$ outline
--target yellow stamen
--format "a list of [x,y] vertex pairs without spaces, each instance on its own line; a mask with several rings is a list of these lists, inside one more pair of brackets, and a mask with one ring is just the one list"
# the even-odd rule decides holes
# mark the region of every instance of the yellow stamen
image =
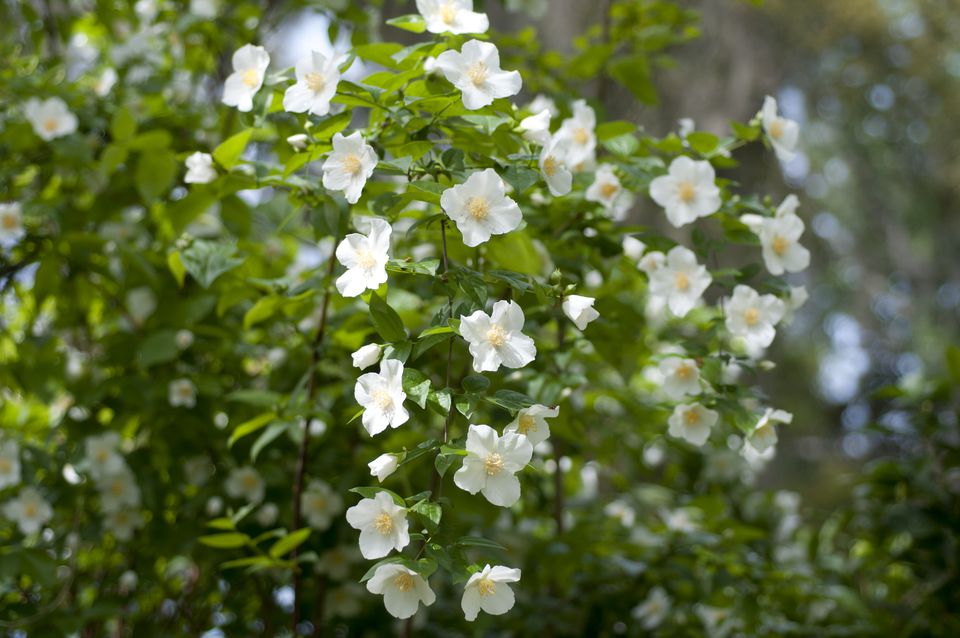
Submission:
[[771,123],[769,127],[768,133],[771,138],[778,139],[783,135],[784,131],[784,124],[782,119],[778,117],[774,119]]
[[773,251],[779,256],[783,256],[789,248],[790,244],[788,240],[781,236],[778,235],[773,238],[772,247]]
[[680,272],[676,274],[674,280],[675,288],[680,291],[685,291],[689,288],[690,284],[689,278],[686,273]]
[[2,225],[4,229],[8,230],[12,230],[18,227],[19,224],[17,218],[13,215],[6,215],[2,217]]
[[373,390],[372,397],[374,402],[380,409],[385,411],[391,407],[393,403],[393,399],[389,393],[382,389]]
[[749,326],[754,326],[758,323],[760,319],[760,315],[759,311],[755,308],[748,308],[744,313],[744,319],[745,323]]
[[371,250],[366,248],[361,248],[356,254],[357,264],[363,269],[368,270],[372,268],[376,265],[376,258]]
[[57,129],[58,125],[57,119],[53,118],[49,118],[44,121],[43,126],[44,129],[49,132],[53,132]]
[[507,334],[504,328],[499,325],[493,325],[488,331],[486,336],[489,343],[495,347],[500,347],[504,345],[507,338]]
[[493,581],[488,578],[483,578],[478,581],[477,586],[478,591],[481,597],[486,597],[492,595],[496,592],[496,585]]
[[690,366],[684,364],[677,368],[675,373],[678,378],[685,380],[691,377],[693,373],[693,371]]
[[616,184],[611,182],[608,182],[601,185],[600,190],[601,196],[605,199],[610,199],[619,191],[620,187]]
[[27,503],[24,507],[24,512],[25,518],[29,519],[36,517],[37,513],[37,506],[32,503]]
[[529,415],[521,415],[519,418],[517,431],[525,435],[532,431],[538,430],[535,418]]
[[573,138],[575,142],[579,145],[585,145],[589,140],[589,133],[584,127],[580,127],[575,129],[573,133]]
[[553,176],[557,171],[559,167],[559,162],[553,156],[549,156],[544,160],[543,167],[543,171],[546,176]]
[[681,200],[686,203],[690,203],[696,196],[696,191],[694,185],[687,181],[679,183],[678,190],[678,195]]
[[487,79],[489,73],[487,65],[483,61],[478,61],[471,65],[467,71],[467,75],[473,85],[477,87],[481,86]]
[[484,197],[472,197],[467,200],[466,207],[468,212],[475,220],[480,221],[484,219],[488,216],[490,207],[489,202]]
[[305,82],[308,88],[315,93],[318,93],[322,91],[326,85],[326,81],[323,75],[317,72],[310,72],[305,75]]
[[381,513],[374,519],[374,528],[380,533],[384,535],[389,534],[393,529],[393,520],[387,513]]
[[256,69],[248,69],[243,72],[241,77],[243,84],[251,88],[254,88],[258,86],[260,82],[260,75]]
[[394,581],[396,588],[402,592],[406,592],[410,590],[414,587],[414,579],[410,574],[402,573],[397,575]]
[[456,17],[456,10],[451,3],[445,3],[440,9],[440,16],[442,21],[449,26],[453,25]]
[[700,416],[698,412],[693,409],[688,409],[684,415],[684,419],[687,425],[694,425],[700,422]]
[[343,168],[346,172],[355,177],[361,173],[362,165],[360,158],[355,153],[349,153],[342,161]]
[[484,462],[484,467],[485,471],[488,476],[493,476],[499,473],[503,468],[504,462],[500,454],[496,453],[493,453],[486,458]]

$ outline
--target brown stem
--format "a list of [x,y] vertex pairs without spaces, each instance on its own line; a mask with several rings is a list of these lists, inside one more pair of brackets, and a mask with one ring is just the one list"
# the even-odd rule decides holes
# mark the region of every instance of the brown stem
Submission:
[[[331,293],[329,287],[336,261],[332,254],[328,261],[328,266],[324,281],[324,295],[319,323],[311,348],[310,376],[308,382],[308,403],[311,407],[316,393],[317,383],[317,368],[319,363],[320,349],[325,334]],[[309,432],[313,419],[311,415],[304,427],[296,469],[292,507],[292,531],[298,530],[301,525],[301,499],[308,457],[309,441]],[[294,602],[292,617],[293,635],[297,634],[297,626],[300,620],[300,609],[302,582],[300,569],[296,564],[298,551],[295,547],[291,554],[291,560],[294,564],[293,578]],[[320,621],[315,626],[315,635],[319,636],[322,632]]]

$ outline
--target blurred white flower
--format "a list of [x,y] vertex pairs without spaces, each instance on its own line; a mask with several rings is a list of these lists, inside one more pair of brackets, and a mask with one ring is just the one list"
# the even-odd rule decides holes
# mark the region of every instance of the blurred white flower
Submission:
[[787,411],[767,408],[746,440],[746,444],[752,447],[756,452],[761,454],[772,448],[776,445],[778,439],[775,427],[775,423],[790,424],[793,419],[793,415]]
[[[682,318],[698,303],[703,293],[710,285],[712,278],[705,266],[699,265],[693,252],[682,246],[676,246],[667,253],[663,264],[647,273],[650,279],[649,290],[651,296],[663,298],[674,315]],[[644,259],[649,261],[648,265],[656,264],[655,253],[650,253]]]
[[572,117],[564,119],[556,136],[566,141],[568,150],[566,159],[568,166],[578,171],[584,170],[590,167],[595,160],[596,143],[597,143],[595,132],[596,120],[595,112],[583,99],[572,102]]
[[76,115],[71,112],[64,101],[58,97],[52,97],[43,101],[33,98],[27,100],[25,104],[25,114],[27,119],[31,124],[35,133],[43,140],[48,141],[73,133],[77,130],[78,122]]
[[3,515],[16,523],[22,534],[27,535],[38,531],[52,518],[53,512],[52,508],[36,488],[29,486],[20,490],[17,497],[6,502],[2,508]]
[[371,476],[376,477],[381,483],[398,469],[399,460],[396,454],[385,453],[379,456],[368,464]]
[[522,220],[521,210],[514,200],[506,196],[504,182],[493,169],[485,169],[470,174],[464,183],[453,186],[445,190],[441,196],[441,206],[444,211],[455,223],[463,238],[464,244],[470,247],[474,247],[489,240],[492,235],[504,234],[517,228]]
[[319,480],[311,480],[301,495],[301,511],[310,526],[318,530],[323,531],[329,528],[333,519],[342,509],[343,505],[341,497],[326,482]]
[[222,100],[223,104],[236,107],[240,112],[250,112],[253,107],[253,97],[262,87],[265,73],[270,61],[270,56],[263,47],[246,44],[233,54],[232,61],[234,71],[226,80]]
[[546,145],[550,138],[550,128],[551,115],[548,109],[544,109],[521,120],[519,128],[525,140],[541,145]]
[[594,309],[595,298],[576,295],[567,295],[562,303],[562,309],[565,315],[576,325],[579,330],[585,330],[588,324],[599,317],[599,312]]
[[794,121],[779,115],[776,99],[770,96],[766,96],[759,114],[763,128],[778,158],[785,163],[795,158],[799,137],[799,125]]
[[197,390],[196,387],[191,380],[184,378],[171,381],[168,388],[168,402],[173,407],[184,407],[189,409],[195,407]]
[[746,225],[759,237],[762,245],[762,253],[765,265],[770,273],[778,276],[786,272],[799,272],[806,269],[810,262],[810,252],[798,242],[804,231],[804,223],[794,212],[798,204],[797,196],[790,194],[778,208],[775,216],[771,218],[753,214],[742,215],[740,219]]
[[156,309],[156,298],[152,290],[146,287],[138,287],[128,292],[126,296],[126,306],[130,317],[137,326],[142,325],[145,320],[151,316]]
[[661,625],[671,610],[671,600],[663,588],[658,586],[650,590],[646,599],[632,610],[632,616],[636,619],[640,621],[644,629],[649,631]]
[[595,175],[595,180],[587,190],[585,196],[587,200],[602,204],[607,213],[613,221],[622,221],[626,216],[634,202],[634,195],[623,188],[616,174],[612,165],[604,163],[598,166]]
[[668,432],[671,436],[684,439],[693,445],[702,446],[708,438],[712,427],[717,423],[719,416],[717,412],[704,407],[698,403],[677,405],[669,419],[669,427]]
[[426,30],[431,33],[449,33],[454,35],[465,34],[476,34],[485,33],[489,27],[489,21],[486,14],[473,11],[473,0],[417,0],[416,4],[418,12],[424,17],[426,24]]
[[567,165],[567,157],[569,142],[566,138],[557,135],[552,137],[548,137],[539,157],[539,168],[551,194],[555,196],[562,196],[568,194],[572,187],[572,174]]
[[265,503],[255,512],[255,517],[258,524],[264,527],[271,527],[277,520],[279,512],[278,506],[273,503]]
[[469,110],[479,109],[492,103],[495,99],[513,96],[520,92],[523,83],[518,71],[505,71],[500,68],[499,52],[494,44],[477,40],[470,40],[464,44],[459,52],[451,50],[445,51],[437,57],[437,67],[454,86],[461,91],[463,104]]
[[699,369],[695,360],[678,357],[669,357],[662,360],[658,366],[663,378],[662,388],[667,397],[674,400],[680,399],[687,395],[697,395],[701,393]]
[[0,490],[20,484],[21,478],[21,467],[19,455],[20,450],[18,442],[12,439],[8,439],[0,442]]
[[111,474],[116,474],[126,469],[126,465],[122,456],[118,451],[120,440],[119,434],[115,432],[106,432],[106,433],[87,437],[85,441],[85,457],[91,475],[96,481]]
[[0,246],[17,242],[25,235],[25,230],[23,226],[21,205],[17,202],[9,202],[7,203],[0,203]]
[[185,160],[185,164],[188,170],[184,178],[185,183],[207,184],[217,179],[218,175],[217,171],[213,163],[213,157],[209,154],[201,152],[194,152]]
[[641,241],[630,235],[625,235],[622,240],[622,248],[625,256],[632,261],[637,262],[642,258],[647,246]]
[[122,509],[137,508],[141,503],[141,492],[132,472],[125,465],[119,472],[104,476],[97,480],[97,486],[100,496],[102,509],[106,512],[114,512]]
[[263,500],[265,489],[264,482],[260,475],[253,467],[247,466],[235,468],[231,471],[225,483],[225,489],[229,497],[236,499],[241,499],[249,503],[258,504]]
[[736,285],[733,294],[725,303],[726,319],[726,326],[731,335],[743,338],[749,349],[766,348],[773,342],[776,333],[775,326],[784,316],[786,307],[783,301],[771,294],[761,295],[755,290],[745,285]]
[[175,341],[179,350],[184,350],[190,347],[194,341],[194,335],[190,330],[182,329],[175,334]]
[[106,67],[94,84],[94,92],[99,97],[105,97],[110,93],[118,78],[118,75],[115,69],[111,67]]
[[141,513],[133,509],[126,508],[122,508],[106,512],[104,518],[103,527],[111,533],[118,541],[127,541],[131,539],[136,529],[139,529],[143,524],[143,517]]

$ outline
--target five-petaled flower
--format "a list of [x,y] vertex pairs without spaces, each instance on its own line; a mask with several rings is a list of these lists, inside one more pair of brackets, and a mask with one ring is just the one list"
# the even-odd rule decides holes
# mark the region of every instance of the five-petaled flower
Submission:
[[564,119],[556,135],[568,143],[567,162],[570,167],[578,171],[589,169],[595,161],[595,154],[597,141],[595,133],[596,117],[594,110],[583,99],[572,102],[572,117]]
[[363,408],[362,424],[370,435],[375,435],[383,431],[388,427],[397,428],[409,419],[409,414],[402,404],[406,398],[402,381],[404,366],[402,362],[395,359],[385,359],[381,361],[379,373],[366,373],[360,376],[355,385],[354,394],[357,401]]
[[368,289],[375,290],[388,279],[386,268],[388,262],[392,227],[385,219],[373,218],[369,220],[369,234],[349,233],[336,248],[336,258],[348,269],[336,281],[336,287],[343,296],[350,297],[358,296]]
[[624,189],[611,164],[604,163],[597,167],[594,181],[585,193],[585,199],[602,204],[612,220],[617,221],[623,221],[635,201],[632,193]]
[[799,204],[797,197],[792,194],[787,196],[777,209],[774,217],[765,217],[755,214],[743,214],[740,219],[746,225],[758,236],[761,242],[764,262],[769,272],[778,276],[788,272],[801,272],[809,266],[810,252],[798,242],[804,231],[804,223],[795,212]]
[[515,596],[508,583],[520,582],[521,570],[502,566],[493,566],[486,564],[482,571],[472,574],[466,583],[461,602],[461,606],[467,621],[474,621],[481,610],[490,615],[501,615],[506,613],[514,606]]
[[185,163],[188,170],[184,178],[185,183],[205,184],[214,181],[218,175],[213,163],[212,155],[197,151],[186,158]]
[[761,295],[751,287],[742,284],[736,286],[731,297],[727,299],[725,304],[727,329],[733,336],[743,338],[749,351],[761,350],[769,346],[775,338],[775,326],[784,316],[786,309],[784,302],[776,296],[769,294]]
[[665,299],[670,310],[676,317],[684,317],[697,303],[712,281],[712,277],[707,271],[706,267],[698,264],[695,254],[690,250],[682,246],[675,246],[667,254],[661,265],[654,257],[655,253],[649,254],[643,259],[653,267],[647,271],[650,280],[649,289],[652,296]]
[[168,387],[168,402],[173,407],[178,407],[193,408],[196,403],[196,396],[197,392],[196,387],[192,381],[185,378],[172,380]]
[[798,123],[790,119],[778,115],[778,105],[776,99],[770,96],[766,96],[759,114],[762,126],[778,158],[785,163],[791,160],[796,156],[796,149],[799,139],[799,127]]
[[671,399],[680,399],[686,395],[697,395],[701,393],[699,369],[695,360],[676,356],[672,356],[662,360],[658,366],[663,378],[662,390]]
[[25,104],[25,114],[34,131],[42,140],[49,141],[73,133],[77,130],[78,120],[75,114],[70,111],[64,101],[58,97],[52,97],[43,101],[33,98],[27,100]]
[[464,244],[470,247],[474,247],[489,240],[492,235],[501,235],[516,229],[522,221],[522,213],[515,201],[506,195],[504,182],[494,170],[489,168],[471,174],[464,183],[448,188],[442,193],[440,202],[443,210],[455,223],[463,238]]
[[394,618],[403,619],[411,617],[416,613],[421,602],[425,606],[430,606],[435,600],[435,594],[430,588],[426,580],[416,572],[402,565],[396,564],[386,564],[378,567],[373,576],[367,583],[366,587],[369,592],[384,595],[384,607]]
[[572,187],[572,174],[567,165],[567,154],[570,142],[567,138],[557,135],[546,141],[539,158],[539,168],[551,194],[555,196],[562,196],[568,194]]
[[410,543],[405,507],[396,504],[388,493],[381,491],[372,498],[365,498],[347,510],[346,517],[349,524],[354,528],[360,530],[359,545],[362,556],[368,559],[377,559],[387,556],[393,549],[400,551]]
[[37,489],[31,486],[27,486],[22,489],[16,498],[5,503],[2,509],[3,516],[16,522],[19,529],[25,535],[35,533],[52,518],[53,512],[52,508]]
[[463,34],[476,34],[485,33],[489,27],[489,21],[486,14],[473,11],[473,0],[417,0],[416,5],[418,10],[425,20],[427,31],[434,34],[447,33],[456,35]]
[[522,308],[514,301],[499,300],[495,303],[490,315],[479,309],[470,315],[460,317],[460,334],[469,342],[469,350],[473,358],[473,367],[476,372],[495,371],[502,365],[511,368],[521,368],[533,361],[536,355],[536,347],[532,338],[521,333],[525,320]]
[[720,189],[716,186],[714,169],[708,161],[695,161],[688,157],[682,156],[674,159],[669,166],[667,174],[658,177],[651,181],[649,189],[651,199],[664,208],[668,220],[673,226],[679,227],[716,212],[721,206]]
[[26,233],[23,226],[21,205],[17,202],[9,202],[7,203],[0,203],[0,245],[18,242]]
[[463,45],[460,52],[449,50],[444,52],[437,57],[437,67],[454,86],[461,91],[463,104],[469,110],[479,109],[492,103],[495,99],[513,96],[520,92],[523,83],[518,71],[505,71],[500,68],[499,52],[494,44],[477,40],[470,40]]
[[527,408],[521,408],[512,422],[505,427],[504,433],[516,433],[526,436],[534,447],[549,438],[550,432],[546,418],[555,418],[559,413],[559,407],[550,407],[539,404],[535,404]]
[[342,500],[339,494],[333,490],[329,484],[320,480],[311,480],[301,495],[301,510],[308,523],[312,528],[323,531],[329,528],[333,519],[342,509]]
[[776,445],[778,438],[775,427],[775,423],[790,424],[794,418],[792,414],[783,410],[767,408],[761,416],[754,429],[748,436],[746,442],[757,452],[762,454]]
[[265,490],[265,486],[263,480],[257,471],[253,467],[247,466],[232,469],[228,476],[225,486],[227,494],[232,498],[241,499],[245,500],[249,503],[260,503],[263,499]]
[[345,138],[339,131],[332,138],[333,151],[322,164],[323,175],[322,182],[325,188],[335,191],[342,191],[348,203],[353,204],[358,201],[366,182],[373,173],[379,160],[374,148],[366,143],[360,132],[358,130]]
[[457,486],[473,495],[480,491],[491,504],[509,508],[520,499],[520,484],[515,474],[524,468],[532,457],[532,445],[528,437],[512,432],[507,432],[501,437],[490,426],[470,424],[468,432],[466,446],[467,454],[464,458],[462,467],[454,474],[454,481]]
[[265,72],[271,59],[264,47],[247,44],[240,48],[233,54],[232,61],[234,71],[226,80],[222,100],[223,104],[236,107],[240,112],[250,112],[253,107],[253,97],[262,87]]
[[717,423],[719,416],[717,412],[704,407],[698,403],[677,405],[668,421],[669,425],[668,432],[671,436],[684,439],[695,446],[702,446],[708,438],[712,427]]

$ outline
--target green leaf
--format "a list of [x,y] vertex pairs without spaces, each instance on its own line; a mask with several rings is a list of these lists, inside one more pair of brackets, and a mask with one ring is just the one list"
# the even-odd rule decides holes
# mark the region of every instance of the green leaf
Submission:
[[280,558],[299,546],[307,540],[312,530],[308,527],[294,531],[288,534],[275,543],[269,550],[269,555],[274,558]]
[[392,564],[404,564],[408,562],[408,560],[400,556],[391,556],[374,563],[361,578],[359,582],[363,583],[372,578],[378,569],[382,566]]
[[655,105],[658,101],[649,66],[646,56],[641,53],[620,58],[609,64],[609,73],[615,80],[629,90],[637,99],[646,104]]
[[703,155],[708,155],[714,151],[719,143],[719,138],[711,133],[702,131],[697,131],[687,135],[686,140],[690,145],[693,150]]
[[636,152],[639,148],[640,144],[635,135],[631,134],[615,136],[602,142],[601,145],[612,153],[622,156],[629,156]]
[[137,125],[136,121],[129,109],[125,107],[121,107],[113,116],[110,126],[110,132],[113,139],[119,142],[124,142],[133,138],[136,133]]
[[225,533],[201,536],[197,540],[202,544],[211,547],[223,549],[233,549],[242,547],[246,545],[250,539],[246,534],[238,533]]
[[243,325],[244,330],[249,330],[252,326],[269,318],[281,308],[285,300],[285,297],[275,296],[267,296],[260,299],[244,314]]
[[409,14],[393,18],[386,21],[388,25],[414,33],[423,33],[426,29],[426,25],[423,16],[416,14]]
[[262,450],[282,434],[290,428],[292,424],[288,422],[277,422],[271,424],[264,430],[251,447],[250,455],[251,461],[255,462]]
[[251,389],[240,389],[232,392],[226,396],[226,400],[261,407],[272,407],[278,404],[284,396],[279,393],[267,390]]
[[228,442],[228,447],[232,447],[235,442],[242,438],[259,430],[264,427],[269,423],[277,419],[277,414],[273,412],[267,412],[251,419],[237,426],[230,435]]
[[435,458],[434,465],[438,475],[442,478],[454,462],[458,459],[458,455],[448,454],[438,454]]
[[235,245],[214,242],[203,240],[196,240],[182,253],[181,258],[186,271],[204,288],[208,288],[218,277],[242,264],[245,259],[236,257],[237,249]]
[[416,369],[410,368],[405,368],[403,372],[403,387],[408,399],[412,400],[421,408],[425,408],[431,385],[429,378]]
[[507,548],[500,544],[482,537],[472,536],[464,536],[456,541],[456,545],[463,547],[479,547],[502,551],[506,551]]
[[632,135],[637,131],[637,126],[631,122],[623,121],[613,121],[599,124],[596,128],[596,138],[601,142],[624,135]]
[[539,275],[542,267],[542,259],[529,235],[524,231],[515,231],[506,234],[492,237],[487,244],[487,258],[494,265],[501,269],[529,275]]
[[180,253],[177,250],[167,255],[167,263],[168,267],[178,284],[178,286],[182,288],[184,283],[186,271],[182,261]]
[[311,130],[311,134],[314,139],[326,142],[330,140],[334,134],[342,131],[348,127],[352,119],[353,114],[352,110],[348,109],[341,113],[325,119],[319,123]]
[[214,159],[223,167],[228,170],[237,164],[247,145],[253,132],[253,129],[247,129],[232,136],[219,145],[212,154]]
[[535,401],[527,395],[514,391],[505,389],[500,389],[494,395],[485,397],[485,400],[513,412],[535,405]]
[[510,165],[502,176],[505,181],[511,185],[516,194],[521,194],[526,191],[529,187],[538,182],[541,174],[537,171],[523,166]]
[[389,342],[396,342],[406,339],[406,332],[402,320],[393,308],[374,291],[371,295],[369,305],[371,320],[376,330],[383,340]]
[[141,154],[137,162],[135,181],[138,191],[145,203],[151,203],[168,191],[173,184],[176,177],[178,165],[175,155],[168,151],[155,151]]
[[402,507],[407,507],[404,499],[397,494],[383,487],[370,487],[362,486],[352,488],[348,491],[358,494],[364,498],[368,498],[373,499],[378,493],[383,492],[387,493],[392,497],[396,504]]
[[422,500],[414,505],[410,510],[420,515],[424,518],[428,528],[431,532],[436,529],[440,522],[442,515],[442,508],[440,504],[436,502],[427,500]]
[[469,393],[476,393],[485,391],[490,385],[490,380],[482,374],[477,374],[464,377],[461,383],[464,390]]
[[956,346],[948,346],[946,352],[946,363],[948,371],[955,384],[960,384],[960,349]]
[[171,330],[165,330],[160,332],[154,333],[144,340],[139,349],[140,363],[145,369],[155,365],[175,360],[180,352],[176,342],[176,333]]

